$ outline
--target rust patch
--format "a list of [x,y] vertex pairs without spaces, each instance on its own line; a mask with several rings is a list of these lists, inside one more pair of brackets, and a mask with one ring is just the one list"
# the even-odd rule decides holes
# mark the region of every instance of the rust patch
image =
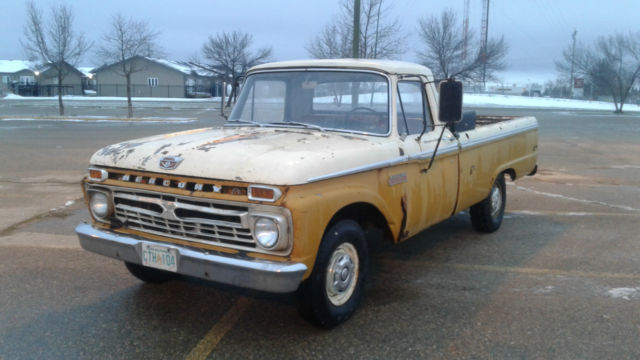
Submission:
[[152,156],[146,156],[146,157],[142,159],[141,164],[142,167],[146,166],[146,163],[150,160]]
[[172,145],[170,142],[169,144],[167,144],[163,145],[154,152],[154,155],[156,155]]
[[367,139],[358,137],[347,135],[339,135],[342,137],[349,140],[353,140],[370,141]]
[[277,129],[273,131],[276,133],[287,133],[302,134],[312,136],[313,134],[312,132],[306,131],[301,131],[285,130]]
[[218,139],[204,143],[196,147],[195,149],[207,152],[212,149],[214,149],[217,145],[226,143],[233,142],[248,140],[252,140],[260,138],[260,134],[256,133],[252,133],[248,134],[241,134],[229,136]]
[[257,139],[259,138],[259,134],[255,133],[252,133],[248,134],[241,134],[229,136],[219,139],[214,140],[210,142],[204,144],[202,145],[207,145],[211,144],[212,145],[225,143],[230,142],[246,140]]
[[406,226],[407,218],[406,194],[403,194],[402,198],[401,199],[401,207],[403,215],[401,223],[401,225],[399,233],[398,242],[408,237],[408,231],[405,230]]
[[97,155],[99,156],[110,157],[112,162],[115,164],[120,160],[129,155],[137,147],[146,143],[142,142],[135,143],[131,142],[125,142],[123,143],[108,146],[100,150]]

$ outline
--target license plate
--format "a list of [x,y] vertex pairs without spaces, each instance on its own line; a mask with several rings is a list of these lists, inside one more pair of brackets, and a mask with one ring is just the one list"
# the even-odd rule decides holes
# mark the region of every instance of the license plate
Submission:
[[177,251],[176,249],[154,244],[142,243],[142,265],[159,269],[168,271],[177,272]]

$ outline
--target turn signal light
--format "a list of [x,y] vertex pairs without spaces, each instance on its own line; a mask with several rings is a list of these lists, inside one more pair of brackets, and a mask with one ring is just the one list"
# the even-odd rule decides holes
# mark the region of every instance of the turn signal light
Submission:
[[89,169],[89,178],[90,180],[99,181],[103,181],[107,179],[108,177],[108,172],[102,169],[90,168]]
[[264,201],[273,202],[277,200],[281,196],[281,192],[278,188],[265,186],[250,185],[248,189],[248,196],[249,200]]

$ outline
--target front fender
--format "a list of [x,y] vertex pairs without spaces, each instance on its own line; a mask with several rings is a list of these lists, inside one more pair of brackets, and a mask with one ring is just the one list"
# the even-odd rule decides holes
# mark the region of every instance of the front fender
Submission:
[[403,197],[401,193],[394,193],[402,190],[386,186],[384,181],[381,186],[378,178],[384,178],[384,169],[367,172],[301,185],[291,186],[282,204],[291,211],[293,222],[294,245],[290,260],[301,262],[307,265],[308,270],[305,278],[311,273],[317,252],[325,230],[336,213],[347,206],[357,203],[366,203],[376,207],[384,217],[394,238],[397,238],[401,230],[404,213],[400,202],[394,203],[391,199]]

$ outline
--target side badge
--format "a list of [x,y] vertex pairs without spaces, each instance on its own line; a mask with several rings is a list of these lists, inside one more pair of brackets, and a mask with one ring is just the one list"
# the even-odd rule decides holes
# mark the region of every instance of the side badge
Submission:
[[183,158],[174,156],[166,156],[168,157],[163,157],[159,162],[159,166],[161,169],[168,170],[172,170],[178,167],[178,166],[183,160]]
[[388,180],[389,186],[392,186],[407,182],[407,177],[406,173],[399,173],[401,174],[396,174],[389,177],[389,182]]

